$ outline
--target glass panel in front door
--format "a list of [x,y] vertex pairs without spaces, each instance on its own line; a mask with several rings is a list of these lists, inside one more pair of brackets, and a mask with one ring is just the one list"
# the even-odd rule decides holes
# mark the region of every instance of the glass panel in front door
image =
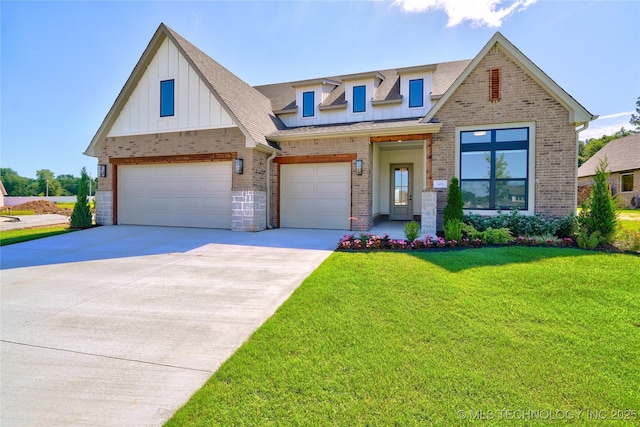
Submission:
[[391,197],[390,206],[391,204],[389,220],[411,220],[413,217],[411,180],[412,180],[411,165],[392,165],[391,170]]
[[395,175],[394,180],[395,186],[394,190],[395,200],[394,202],[395,206],[408,206],[409,197],[408,199],[409,192],[408,183],[408,168],[404,167],[395,168]]

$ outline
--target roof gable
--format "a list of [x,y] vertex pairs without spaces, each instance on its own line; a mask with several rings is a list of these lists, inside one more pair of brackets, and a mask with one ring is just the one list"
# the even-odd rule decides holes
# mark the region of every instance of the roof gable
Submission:
[[105,137],[117,119],[120,113],[163,42],[168,38],[177,48],[180,53],[195,71],[226,112],[238,126],[245,135],[249,146],[257,144],[267,145],[266,135],[284,127],[281,121],[272,112],[270,102],[266,97],[229,71],[163,23],[158,28],[92,140],[84,154],[97,156],[96,149],[97,143]]
[[608,164],[608,171],[613,172],[618,172],[636,170],[640,169],[640,133],[610,141],[583,164],[578,168],[578,176],[583,177],[595,175],[595,170],[601,160],[606,157]]
[[499,32],[496,32],[489,41],[456,79],[447,89],[442,96],[424,118],[422,122],[428,122],[432,120],[440,109],[447,101],[455,91],[471,73],[481,61],[495,45],[499,45],[508,56],[569,111],[570,121],[576,126],[587,123],[597,118],[588,111],[548,76]]

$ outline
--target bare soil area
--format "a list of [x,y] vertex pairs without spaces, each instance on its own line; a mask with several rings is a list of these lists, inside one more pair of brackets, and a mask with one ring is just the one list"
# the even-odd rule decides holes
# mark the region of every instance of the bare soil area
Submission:
[[62,209],[58,207],[55,203],[49,201],[39,200],[35,201],[28,202],[18,205],[12,207],[12,210],[19,211],[33,211],[36,215],[47,214],[59,214],[69,216],[73,213],[71,209]]

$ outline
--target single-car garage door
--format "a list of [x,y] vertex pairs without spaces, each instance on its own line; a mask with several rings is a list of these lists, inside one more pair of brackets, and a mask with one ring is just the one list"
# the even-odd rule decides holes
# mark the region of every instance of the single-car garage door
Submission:
[[351,210],[351,163],[318,163],[316,164],[281,165],[281,188],[280,192],[281,208],[280,227],[299,228],[349,229],[350,225],[349,217]]
[[125,165],[118,167],[118,224],[124,224],[214,228],[231,229],[231,201],[232,171],[231,162],[207,162],[201,163],[157,164],[143,165]]

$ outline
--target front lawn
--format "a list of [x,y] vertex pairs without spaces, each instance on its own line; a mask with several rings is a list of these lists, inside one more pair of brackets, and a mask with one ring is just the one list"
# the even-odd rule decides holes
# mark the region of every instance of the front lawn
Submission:
[[68,228],[70,226],[55,226],[53,227],[46,227],[23,229],[3,231],[0,231],[0,246],[23,242],[70,232],[76,230]]
[[[640,256],[598,253],[574,249],[506,247],[445,252],[404,252],[335,253],[312,274],[280,309],[229,359],[172,419],[167,425],[460,425],[484,416],[486,425],[513,423],[515,411],[531,411],[528,425],[548,424],[551,410],[556,418],[575,410],[572,419],[553,420],[553,424],[630,425],[638,422],[640,406]],[[611,420],[615,414],[626,417],[627,421]]]
[[617,211],[618,223],[624,230],[631,231],[640,231],[640,210],[636,209],[621,209]]

